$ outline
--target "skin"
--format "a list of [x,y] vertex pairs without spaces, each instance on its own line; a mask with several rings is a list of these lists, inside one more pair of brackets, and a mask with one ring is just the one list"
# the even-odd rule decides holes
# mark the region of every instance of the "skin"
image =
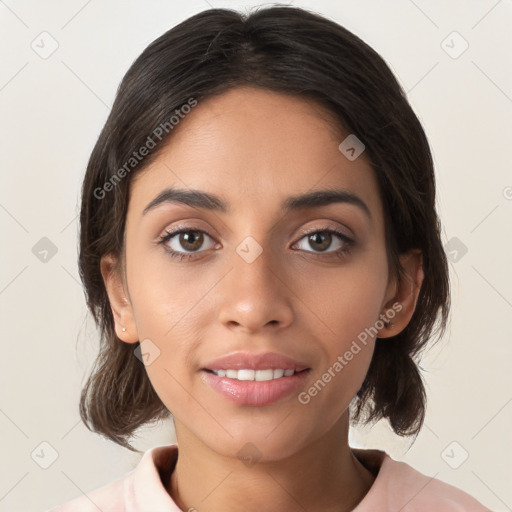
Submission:
[[[379,329],[379,338],[391,337],[404,329],[413,314],[422,280],[421,254],[415,250],[400,257],[408,279],[400,281],[388,273],[382,204],[375,175],[364,154],[351,162],[337,148],[346,135],[336,125],[330,113],[314,102],[262,89],[240,87],[199,103],[179,124],[163,151],[132,183],[125,235],[126,272],[118,274],[111,271],[116,258],[107,254],[100,264],[120,339],[128,344],[149,338],[161,353],[146,369],[152,385],[173,416],[180,456],[166,488],[181,509],[193,507],[201,512],[222,510],[317,511],[352,510],[367,493],[376,477],[361,464],[348,445],[349,405],[365,378],[376,341],[370,337],[366,346],[306,406],[298,401],[297,393],[308,389],[350,347],[353,340],[396,302],[402,307],[389,328]],[[276,351],[308,364],[312,371],[303,387],[275,403],[259,407],[242,406],[225,399],[202,381],[200,369],[210,360],[237,351]],[[369,207],[371,218],[353,204],[337,203],[291,212],[282,211],[281,204],[286,197],[326,188],[346,189],[360,197]],[[220,196],[231,208],[226,214],[177,203],[166,203],[143,215],[146,205],[168,186],[200,190]],[[157,241],[166,231],[181,225],[208,233],[191,260],[174,260]],[[303,231],[313,228],[318,232],[335,227],[354,240],[353,248],[341,258],[331,255],[345,243],[334,235],[330,246],[322,253],[321,242],[310,241]],[[262,247],[262,253],[250,264],[240,257],[235,248],[249,235]],[[260,458],[255,465],[245,465],[236,454],[248,442],[258,449]],[[191,247],[179,244],[179,234],[166,245],[184,253]]]

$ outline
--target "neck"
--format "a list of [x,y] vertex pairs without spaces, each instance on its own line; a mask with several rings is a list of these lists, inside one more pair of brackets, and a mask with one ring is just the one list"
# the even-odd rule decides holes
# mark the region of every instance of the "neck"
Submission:
[[263,456],[254,463],[219,454],[204,444],[187,429],[176,421],[176,433],[178,448],[178,460],[167,487],[170,494],[180,509],[185,510],[234,512],[242,510],[264,510],[270,512],[290,512],[300,510],[331,512],[352,511],[366,495],[376,477],[360,463],[348,446],[348,412],[334,427],[312,443],[305,445],[285,458],[277,460],[269,460]]

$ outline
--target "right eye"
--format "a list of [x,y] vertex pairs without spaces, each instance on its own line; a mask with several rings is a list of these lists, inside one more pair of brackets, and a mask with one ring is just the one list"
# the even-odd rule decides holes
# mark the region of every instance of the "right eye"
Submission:
[[[165,250],[173,257],[181,259],[191,257],[187,256],[215,247],[215,243],[213,240],[205,231],[193,229],[184,229],[181,227],[173,231],[167,231],[160,238],[158,243],[164,245]],[[209,239],[209,245],[201,251],[200,249]]]

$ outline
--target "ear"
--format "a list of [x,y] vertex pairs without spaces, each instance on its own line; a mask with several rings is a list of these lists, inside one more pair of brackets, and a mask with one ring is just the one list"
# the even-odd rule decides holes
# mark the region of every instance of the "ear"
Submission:
[[[102,257],[100,263],[101,272],[114,318],[116,335],[124,342],[129,343],[136,343],[139,339],[134,319],[133,309],[130,301],[128,300],[122,271],[116,269],[117,258],[110,254]],[[123,327],[127,329],[124,332]]]
[[380,318],[384,322],[384,327],[378,330],[377,338],[388,338],[397,335],[408,325],[415,310],[424,275],[422,261],[422,254],[420,250],[415,249],[403,254],[399,256],[400,263],[403,269],[403,275],[398,278],[394,278],[389,287],[390,292],[384,303]]

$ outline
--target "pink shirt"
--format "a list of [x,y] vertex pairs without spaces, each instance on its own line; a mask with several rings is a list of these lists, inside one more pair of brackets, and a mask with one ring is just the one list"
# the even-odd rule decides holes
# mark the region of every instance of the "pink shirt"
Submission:
[[[468,494],[451,485],[424,475],[405,463],[394,460],[382,450],[365,450],[352,448],[355,455],[369,470],[378,474],[369,492],[352,512],[492,512]],[[163,485],[161,477],[165,472],[167,482],[174,467],[178,454],[178,445],[156,446],[145,452],[137,467],[117,480],[46,512],[181,512]]]

